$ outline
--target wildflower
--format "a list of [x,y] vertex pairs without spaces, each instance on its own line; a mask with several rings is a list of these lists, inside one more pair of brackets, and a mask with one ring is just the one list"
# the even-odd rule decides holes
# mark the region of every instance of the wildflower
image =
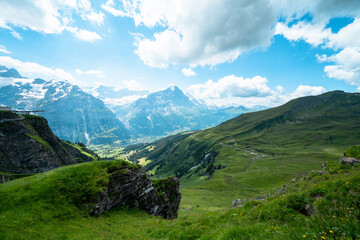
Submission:
[[335,233],[331,230],[329,230],[330,233]]
[[303,235],[303,238],[307,237],[305,236],[307,235]]
[[323,236],[321,236],[322,239],[327,239]]

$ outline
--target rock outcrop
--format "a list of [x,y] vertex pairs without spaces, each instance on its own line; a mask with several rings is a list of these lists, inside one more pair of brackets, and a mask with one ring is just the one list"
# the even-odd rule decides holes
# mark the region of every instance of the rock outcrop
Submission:
[[338,161],[343,164],[347,164],[351,165],[358,164],[360,163],[360,159],[359,159],[352,157],[347,157],[345,156],[343,157]]
[[131,208],[135,207],[144,210],[148,213],[155,216],[161,216],[166,219],[173,219],[178,217],[178,210],[181,198],[181,194],[179,193],[180,181],[176,178],[161,179],[152,181],[143,170],[136,168],[130,168],[127,166],[122,166],[113,169],[109,169],[109,184],[106,190],[102,192],[102,193],[95,202],[90,203],[90,215],[97,216],[114,208],[119,206],[123,206]]
[[89,151],[85,152],[81,146],[65,143],[55,136],[49,127],[46,119],[38,116],[30,115],[19,115],[9,111],[0,111],[0,171],[4,172],[19,173],[39,173],[63,166],[77,163],[96,160],[97,156]]

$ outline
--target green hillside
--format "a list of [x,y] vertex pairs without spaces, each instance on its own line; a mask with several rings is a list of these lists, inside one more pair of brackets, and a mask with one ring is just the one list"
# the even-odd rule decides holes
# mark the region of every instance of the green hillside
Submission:
[[96,217],[90,217],[85,209],[81,207],[81,203],[94,196],[99,192],[106,181],[106,170],[117,164],[124,164],[120,161],[112,162],[94,162],[64,167],[45,173],[16,180],[0,185],[0,239],[345,239],[360,239],[360,173],[359,165],[342,165],[335,163],[328,163],[325,169],[307,173],[290,182],[283,191],[278,191],[263,201],[245,200],[242,207],[213,212],[198,212],[194,214],[185,209],[180,210],[180,218],[170,221],[151,216],[140,210],[120,208]]
[[[319,169],[323,161],[337,161],[349,145],[359,144],[360,134],[360,94],[335,91],[316,96],[306,97],[293,100],[281,106],[258,112],[243,114],[216,127],[195,133],[183,139],[176,139],[167,143],[167,148],[163,148],[160,154],[151,154],[157,151],[156,147],[142,155],[139,149],[136,154],[144,157],[149,162],[145,167],[160,177],[174,175],[181,178],[183,195],[182,206],[189,209],[219,209],[231,206],[232,199],[256,197],[281,186],[290,180],[310,170]],[[143,149],[147,149],[153,144],[145,145]]]

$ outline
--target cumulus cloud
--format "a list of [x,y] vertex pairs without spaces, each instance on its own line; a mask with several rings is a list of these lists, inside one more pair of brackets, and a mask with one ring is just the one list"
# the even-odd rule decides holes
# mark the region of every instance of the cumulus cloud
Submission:
[[314,46],[317,46],[322,44],[328,39],[331,34],[331,30],[329,28],[325,29],[323,24],[319,25],[310,24],[303,21],[298,23],[291,26],[286,25],[288,24],[282,23],[277,23],[275,33],[279,35],[283,35],[286,38],[291,41],[296,41],[303,40],[310,44]]
[[190,68],[184,68],[183,67],[182,72],[186,77],[194,76],[198,75]]
[[203,84],[199,84],[191,85],[188,89],[192,95],[200,98],[207,99],[212,99],[238,97],[257,97],[266,96],[271,94],[271,90],[267,85],[267,79],[259,76],[255,76],[254,78],[244,78],[231,75],[220,79],[215,82],[213,80],[209,80]]
[[324,55],[317,55],[318,62],[331,62],[335,64],[326,66],[325,65],[324,71],[329,78],[333,78],[343,80],[352,85],[360,86],[360,47],[356,48],[346,48],[336,54],[330,56]]
[[[342,41],[340,34],[335,37],[327,26],[330,19],[336,17],[355,17],[360,16],[360,2],[356,0],[321,0],[317,1],[309,0],[295,2],[291,0],[222,0],[200,0],[195,2],[190,0],[145,0],[109,0],[101,7],[106,11],[116,16],[133,18],[136,26],[143,25],[150,28],[161,27],[152,37],[136,36],[136,53],[145,64],[152,67],[165,68],[170,64],[194,67],[200,65],[215,65],[220,63],[233,61],[245,51],[268,46],[274,33],[283,35],[291,41],[304,40],[312,45],[317,46],[326,42],[330,45],[339,45]],[[307,13],[311,16],[311,21],[300,21]],[[356,39],[357,33],[349,29],[347,33],[351,33]],[[294,19],[297,23],[293,24]]]
[[276,24],[276,29],[275,34],[282,35],[286,38],[291,41],[296,41],[303,40],[308,43],[314,46],[322,45],[322,47],[327,48],[331,48],[335,50],[342,49],[348,47],[356,47],[360,46],[360,38],[358,37],[360,34],[360,19],[355,19],[353,22],[342,28],[336,33],[333,33],[330,28],[326,28],[326,24],[324,23],[321,24],[311,23],[304,21],[299,22],[290,26],[286,23],[282,23],[280,22]]
[[[296,4],[298,8],[293,8],[291,12],[289,6],[290,2],[285,0],[282,7],[288,10],[287,15],[287,21],[277,23],[276,28],[276,34],[282,35],[290,41],[297,41],[302,40],[314,46],[318,46],[325,48],[333,49],[336,53],[330,56],[324,55],[315,55],[319,62],[329,62],[334,64],[323,67],[324,71],[327,76],[334,79],[343,80],[351,85],[360,86],[360,64],[359,59],[360,37],[360,1],[352,0],[345,1],[337,0],[302,1]],[[329,20],[336,17],[347,17],[354,18],[353,22],[343,27],[337,32],[333,32],[331,28],[328,26]],[[295,20],[307,13],[313,18],[294,23],[290,22],[295,19],[289,16],[296,16]]]
[[197,1],[185,0],[180,1],[172,0],[165,1],[159,0],[136,0],[132,1],[124,0],[109,0],[101,7],[116,16],[125,16],[133,18],[137,26],[142,25],[149,27],[162,26],[165,30],[157,32],[150,38],[137,38],[136,43],[137,48],[136,53],[145,64],[153,67],[164,68],[170,64],[194,66],[215,65],[221,63],[235,60],[241,53],[255,48],[264,47],[270,45],[273,32],[272,26],[276,18],[276,13],[274,8],[268,0],[249,1],[245,0],[201,0]]
[[103,14],[105,13],[101,12],[97,13],[92,11],[93,12],[88,13],[85,17],[87,19],[95,23],[100,26],[101,25],[103,24],[105,15]]
[[[0,16],[0,27],[8,29],[14,37],[21,39],[21,35],[12,28],[16,27],[20,27],[47,34],[58,34],[65,30],[70,30],[75,27],[70,24],[74,23],[72,15],[79,15],[82,19],[94,22],[100,25],[103,23],[104,15],[102,12],[97,13],[92,8],[90,0],[65,1],[63,0],[45,0],[39,1],[23,0],[21,1],[0,1],[0,8],[2,12]],[[78,38],[86,41],[100,39],[97,34],[92,33],[86,30],[79,30],[74,35]]]
[[62,69],[58,68],[55,69],[47,67],[44,66],[33,62],[25,62],[6,56],[0,56],[0,65],[3,65],[9,68],[14,68],[18,70],[22,75],[29,77],[41,77],[54,79],[59,80],[67,80],[75,84],[77,84],[77,80],[69,73]]
[[287,97],[291,99],[292,99],[305,96],[314,95],[318,95],[322,93],[326,92],[326,90],[324,87],[320,86],[319,86],[300,85],[299,85],[297,89]]
[[360,14],[353,22],[346,26],[342,28],[336,33],[330,35],[326,44],[327,46],[328,47],[336,49],[341,49],[349,47],[360,47]]
[[277,86],[276,90],[272,90],[267,84],[268,83],[267,79],[259,76],[256,76],[252,78],[244,78],[231,75],[215,81],[210,80],[203,84],[199,84],[191,85],[188,89],[188,93],[194,97],[205,102],[207,104],[211,106],[225,107],[242,105],[247,107],[251,107],[257,105],[262,105],[270,107],[276,106],[284,103],[292,99],[304,96],[321,94],[327,90],[321,86],[316,86],[300,85],[293,93],[285,93],[283,86]]
[[93,42],[96,40],[99,40],[103,38],[96,33],[85,30],[76,28],[66,28],[71,32],[79,39],[84,41]]
[[144,90],[144,87],[139,83],[135,80],[125,80],[123,83],[124,88],[129,89],[127,90],[139,91]]

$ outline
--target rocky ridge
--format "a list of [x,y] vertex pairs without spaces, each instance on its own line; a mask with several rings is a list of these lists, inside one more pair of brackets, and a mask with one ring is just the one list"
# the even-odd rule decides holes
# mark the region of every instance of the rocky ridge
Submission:
[[97,160],[98,158],[93,152],[83,147],[62,141],[53,133],[48,124],[46,119],[38,116],[30,115],[19,115],[9,111],[0,111],[0,171],[14,173],[38,173],[46,171],[66,165]]

